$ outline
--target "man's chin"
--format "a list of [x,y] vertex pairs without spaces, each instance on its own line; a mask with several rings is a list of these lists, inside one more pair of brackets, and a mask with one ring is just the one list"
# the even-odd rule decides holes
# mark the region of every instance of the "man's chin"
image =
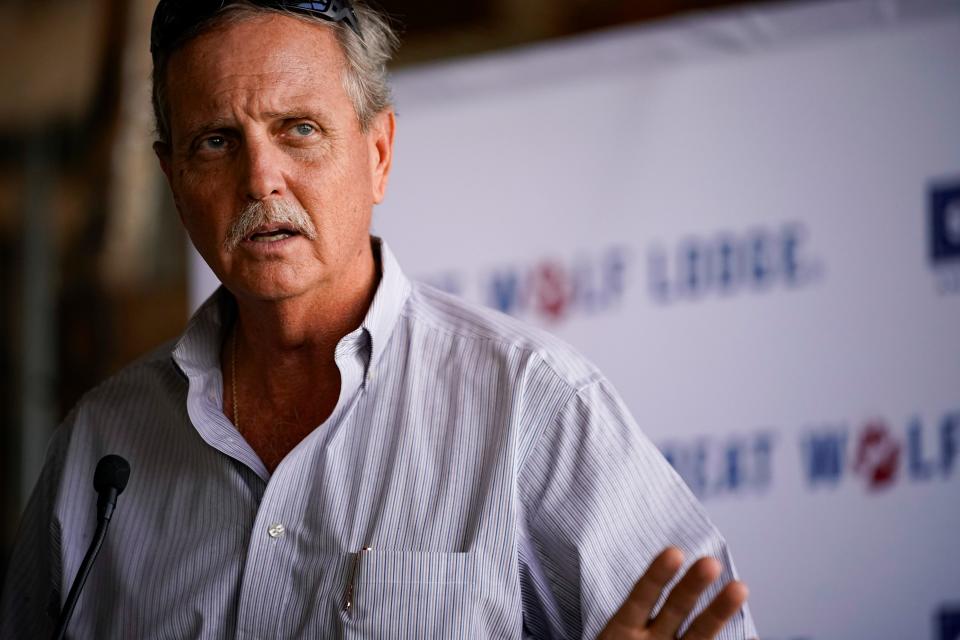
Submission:
[[302,278],[297,278],[293,273],[280,275],[238,278],[223,280],[224,284],[236,297],[252,301],[265,302],[282,302],[309,294],[310,290]]
[[269,285],[250,287],[244,287],[242,293],[246,298],[264,303],[275,302],[277,303],[299,298],[308,292],[301,287],[293,287],[274,284]]

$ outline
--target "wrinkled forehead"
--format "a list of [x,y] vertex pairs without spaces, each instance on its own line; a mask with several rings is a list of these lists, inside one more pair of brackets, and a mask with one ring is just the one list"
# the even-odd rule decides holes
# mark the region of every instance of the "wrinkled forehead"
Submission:
[[344,57],[333,30],[321,24],[312,23],[274,13],[254,13],[244,12],[214,23],[182,45],[170,57],[169,66],[178,68],[204,66],[217,69],[226,74],[239,71],[264,71],[277,72],[295,68],[316,75],[339,73],[344,66]]
[[229,109],[278,111],[288,109],[294,104],[322,103],[333,109],[352,106],[343,87],[342,72],[346,63],[335,33],[328,27],[277,14],[249,14],[214,25],[182,45],[171,57],[166,69],[167,93],[171,123],[211,117]]
[[226,11],[195,35],[180,45],[169,57],[168,67],[189,68],[200,66],[215,67],[226,74],[242,70],[276,72],[296,69],[301,73],[336,76],[344,68],[345,58],[334,31],[326,25],[274,12],[240,10]]

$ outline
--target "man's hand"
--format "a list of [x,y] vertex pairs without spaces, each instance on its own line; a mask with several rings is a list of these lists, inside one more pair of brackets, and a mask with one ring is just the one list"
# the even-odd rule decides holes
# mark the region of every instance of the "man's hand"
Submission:
[[[675,640],[683,623],[689,616],[702,592],[719,577],[722,567],[714,558],[702,558],[693,564],[669,594],[664,605],[656,617],[651,617],[652,611],[666,586],[682,566],[684,558],[680,549],[671,547],[662,552],[651,564],[636,584],[624,603],[600,634],[597,640]],[[732,581],[725,586],[689,627],[680,640],[711,640],[718,634],[728,620],[738,612],[747,599],[748,589],[741,581]]]

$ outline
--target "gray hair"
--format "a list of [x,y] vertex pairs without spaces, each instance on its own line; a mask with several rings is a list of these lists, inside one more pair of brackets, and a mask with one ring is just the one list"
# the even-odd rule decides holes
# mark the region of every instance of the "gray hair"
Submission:
[[237,0],[228,3],[220,12],[193,30],[190,34],[166,50],[155,52],[152,78],[152,99],[158,140],[163,143],[170,143],[169,105],[166,100],[166,70],[171,55],[188,40],[219,25],[242,20],[256,14],[278,13],[333,29],[344,56],[346,63],[341,79],[345,92],[353,104],[361,129],[366,131],[374,117],[393,103],[388,82],[387,66],[399,44],[399,39],[385,16],[358,0],[352,2],[362,35],[362,39],[344,22],[334,22],[306,14],[259,6],[246,0]]

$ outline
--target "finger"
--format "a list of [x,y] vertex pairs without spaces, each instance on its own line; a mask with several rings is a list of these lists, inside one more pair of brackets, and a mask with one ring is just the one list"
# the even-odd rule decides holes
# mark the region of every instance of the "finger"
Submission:
[[747,587],[742,581],[732,581],[726,585],[708,606],[693,622],[681,640],[711,640],[717,636],[723,627],[741,608],[748,598],[749,592]]
[[690,567],[684,576],[672,590],[663,607],[651,624],[650,629],[656,637],[675,638],[682,624],[691,613],[697,601],[706,588],[718,578],[722,569],[720,564],[715,558],[701,558]]
[[665,587],[676,574],[682,566],[684,557],[682,552],[673,546],[662,551],[651,563],[645,572],[637,582],[621,607],[610,621],[609,626],[642,629],[648,624],[653,609]]

